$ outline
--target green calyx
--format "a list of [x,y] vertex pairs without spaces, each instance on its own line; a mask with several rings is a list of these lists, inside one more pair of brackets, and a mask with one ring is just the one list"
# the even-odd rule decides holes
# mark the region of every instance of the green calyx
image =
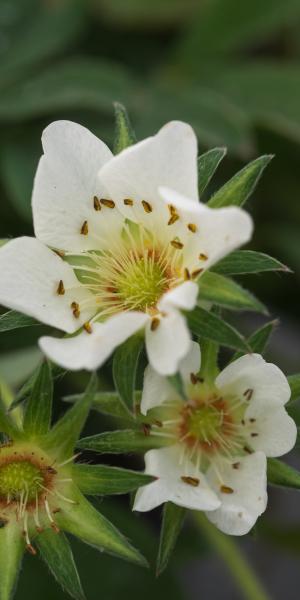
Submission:
[[19,459],[17,458],[0,466],[0,499],[20,500],[23,495],[27,496],[29,502],[34,499],[40,494],[44,480],[43,475],[39,467],[28,459]]

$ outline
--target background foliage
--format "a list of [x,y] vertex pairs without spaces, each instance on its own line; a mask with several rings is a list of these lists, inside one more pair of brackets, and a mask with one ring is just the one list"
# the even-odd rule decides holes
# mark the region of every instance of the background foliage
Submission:
[[[177,118],[191,122],[197,133],[201,152],[212,146],[228,146],[228,153],[207,193],[207,197],[247,161],[260,154],[275,154],[249,206],[256,223],[254,249],[273,254],[295,271],[295,275],[271,274],[248,276],[247,284],[271,309],[271,316],[280,316],[282,324],[274,335],[269,356],[288,372],[299,371],[300,337],[299,295],[300,289],[299,198],[300,130],[300,0],[253,0],[249,3],[231,0],[0,0],[0,239],[32,233],[30,198],[34,173],[41,150],[40,137],[43,127],[56,118],[73,119],[87,126],[111,145],[114,132],[113,101],[126,104],[138,138],[151,134],[168,119]],[[149,573],[75,545],[83,581],[90,600],[98,598],[101,593],[113,600],[126,591],[131,598],[164,598],[168,593],[177,600],[199,598],[200,583],[194,567],[201,554],[206,557],[200,574],[204,597],[208,589],[211,564],[206,543],[186,527],[170,567],[157,582]],[[291,556],[300,552],[300,523],[298,496],[272,492],[273,516],[270,508],[265,523],[255,531],[257,556],[272,544],[273,563],[264,562],[264,577],[274,598],[294,599],[300,581]],[[1,335],[0,374],[1,381],[17,389],[40,360],[35,341],[43,329],[39,326]],[[127,500],[103,503],[103,509],[129,536],[151,560],[155,555],[159,513],[143,518],[130,515]],[[66,598],[32,557],[27,557],[28,565],[21,577],[17,598]],[[57,394],[82,391],[87,376],[74,374],[57,383]],[[264,317],[245,314],[238,323],[246,333],[265,321]],[[110,426],[109,419],[100,416],[91,420],[87,433],[92,434]],[[110,364],[101,371],[104,390],[112,386]],[[234,598],[229,582],[221,591],[215,590],[213,598]],[[287,575],[296,580],[288,593],[283,582]],[[281,576],[274,573],[277,553],[283,570]],[[137,467],[142,466],[131,458],[126,465]],[[57,404],[58,414],[65,408]]]

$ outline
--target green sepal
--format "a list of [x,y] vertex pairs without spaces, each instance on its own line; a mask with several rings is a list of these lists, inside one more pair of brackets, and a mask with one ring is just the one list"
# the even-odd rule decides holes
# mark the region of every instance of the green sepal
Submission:
[[16,329],[38,325],[41,324],[33,318],[22,313],[12,310],[11,310],[0,316],[0,332],[3,332]]
[[292,488],[300,489],[300,472],[288,465],[275,458],[268,458],[267,467],[267,476],[268,482],[275,485],[287,487]]
[[121,345],[117,349],[114,355],[113,362],[113,376],[115,387],[122,399],[129,409],[132,409],[134,405],[134,394],[139,357],[144,343],[143,337],[138,333],[129,338]]
[[179,372],[176,373],[167,377],[167,378],[171,384],[174,389],[181,398],[186,399],[186,395],[185,386],[182,378]]
[[[256,353],[263,354],[266,348],[270,338],[274,330],[278,325],[278,320],[274,320],[267,323],[253,333],[247,340],[249,347],[251,351]],[[236,352],[232,358],[232,361],[236,360],[242,356],[244,352]]]
[[144,558],[128,541],[117,529],[117,528],[94,508],[84,497],[78,489],[74,488],[72,495],[72,499],[76,502],[69,511],[62,511],[56,515],[56,523],[62,530],[79,538],[84,542],[98,549],[145,567],[148,564]]
[[0,600],[12,600],[16,586],[21,566],[25,545],[21,532],[20,525],[12,521],[12,522],[0,528]]
[[110,453],[115,454],[136,452],[140,452],[144,453],[148,450],[155,448],[159,448],[170,444],[170,439],[166,437],[149,435],[148,432],[144,433],[140,431],[126,429],[128,430],[119,430],[101,433],[96,435],[83,438],[76,444],[79,449],[93,450],[100,453]]
[[219,345],[214,342],[210,340],[205,339],[200,341],[201,355],[201,367],[199,372],[199,376],[203,379],[205,383],[214,382],[219,372],[218,365],[218,361]]
[[[91,406],[91,408],[103,414],[118,418],[124,419],[128,421],[135,421],[134,417],[122,400],[117,392],[113,391],[109,391],[105,392],[96,392],[93,396]],[[72,403],[80,401],[83,397],[83,394],[76,394],[72,395],[66,396],[62,400]],[[140,404],[141,392],[135,391],[134,394],[134,400],[135,404]]]
[[72,476],[74,481],[84,495],[102,495],[123,494],[134,491],[139,487],[147,484],[153,481],[153,476],[127,469],[105,465],[74,464],[72,470]]
[[187,510],[184,508],[176,505],[170,502],[164,504],[163,512],[162,527],[161,527],[159,547],[156,566],[156,573],[158,577],[166,568],[171,555],[173,551],[184,522]]
[[234,205],[237,206],[242,206],[253,192],[264,170],[272,159],[274,155],[263,155],[248,164],[236,174],[212,196],[208,203],[211,208],[217,208]]
[[[15,397],[9,408],[10,412],[30,397],[37,378],[39,374],[39,368],[32,373],[32,374],[23,385],[18,392]],[[58,379],[64,375],[67,371],[56,365],[52,363],[51,372],[52,370],[52,375],[54,379]]]
[[83,591],[70,544],[66,537],[62,532],[58,534],[48,528],[35,537],[35,543],[39,550],[42,558],[59,584],[70,596],[76,600],[85,600],[85,595]]
[[263,253],[249,250],[237,250],[228,255],[211,268],[213,272],[225,275],[253,274],[258,273],[272,271],[278,271],[291,272],[289,268],[275,258]]
[[24,412],[24,419],[23,424],[24,432],[34,438],[47,433],[50,427],[51,421],[53,394],[53,382],[50,363],[46,360],[44,360],[40,367]]
[[7,412],[7,408],[5,403],[2,397],[3,391],[2,385],[0,385],[0,432],[6,434],[9,438],[13,439],[17,439],[22,437],[22,433],[15,421],[12,415]]
[[97,387],[97,378],[96,374],[92,374],[91,378],[82,399],[77,402],[69,409],[44,438],[43,442],[43,446],[45,449],[55,451],[57,458],[65,459],[71,457],[75,446],[88,416],[93,396]]
[[192,332],[197,336],[214,341],[219,344],[230,348],[242,350],[245,352],[249,352],[249,346],[244,338],[236,329],[214,314],[198,306],[192,311],[186,314],[187,321]]
[[115,117],[115,135],[113,151],[115,155],[122,151],[124,149],[133,144],[137,141],[126,110],[122,104],[116,102],[114,103]]
[[288,382],[290,386],[291,390],[291,396],[289,401],[288,404],[289,405],[297,401],[300,397],[300,373],[296,374],[295,374],[288,376]]
[[227,149],[223,147],[218,148],[214,148],[210,150],[199,156],[198,161],[198,183],[199,195],[201,195],[207,187],[219,165],[226,153]]
[[199,282],[200,298],[230,309],[256,311],[267,315],[267,310],[265,306],[250,293],[234,281],[225,276],[207,271],[200,277]]

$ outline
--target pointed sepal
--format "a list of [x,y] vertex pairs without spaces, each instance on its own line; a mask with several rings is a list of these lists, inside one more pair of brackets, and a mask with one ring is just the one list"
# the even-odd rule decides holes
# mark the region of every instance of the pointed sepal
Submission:
[[[247,341],[252,352],[257,352],[255,353],[263,354],[267,346],[271,336],[278,325],[278,320],[274,320],[267,323],[258,329],[249,337]],[[243,352],[236,352],[231,360],[235,360],[243,355]]]
[[170,439],[162,436],[157,437],[150,434],[147,425],[144,432],[136,430],[122,430],[105,432],[81,439],[76,445],[80,449],[92,450],[101,453],[107,453],[118,454],[136,452],[141,452],[143,453],[150,449],[157,448],[170,444]]
[[114,355],[113,364],[113,376],[115,387],[123,401],[129,409],[133,409],[134,405],[134,394],[139,357],[144,343],[143,338],[139,333],[132,336],[121,345],[117,349]]
[[21,534],[20,525],[14,522],[6,524],[2,523],[0,529],[0,600],[12,600],[16,586],[21,566],[25,545]]
[[102,495],[123,494],[131,492],[142,486],[153,481],[153,476],[127,469],[105,465],[74,464],[72,470],[72,476],[74,481],[84,495]]
[[170,502],[164,504],[163,512],[162,527],[161,527],[159,548],[156,567],[156,574],[159,575],[164,571],[167,565],[174,548],[183,525],[187,510]]
[[277,459],[273,458],[269,458],[267,465],[267,475],[268,483],[275,485],[296,489],[300,489],[300,472],[283,462]]
[[114,154],[117,154],[132,144],[136,143],[136,137],[130,122],[127,112],[125,108],[122,104],[116,102],[114,103],[115,115],[115,132],[114,149],[113,147]]
[[41,365],[38,372],[27,403],[24,414],[24,420],[23,424],[24,432],[33,438],[46,434],[49,430],[51,422],[53,391],[53,382],[50,363],[46,360]]
[[225,147],[218,147],[210,150],[199,156],[198,161],[198,187],[200,196],[204,192],[212,178],[220,163],[224,157],[227,151]]
[[186,315],[189,326],[192,332],[197,336],[214,341],[220,345],[235,349],[242,350],[245,352],[249,352],[249,347],[246,341],[240,333],[234,328],[216,315],[199,306]]

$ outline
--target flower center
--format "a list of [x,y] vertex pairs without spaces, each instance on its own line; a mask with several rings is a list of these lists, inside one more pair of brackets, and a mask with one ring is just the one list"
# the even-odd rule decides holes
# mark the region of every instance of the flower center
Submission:
[[117,286],[114,293],[118,295],[120,301],[126,306],[128,310],[133,309],[144,311],[155,307],[159,299],[168,288],[168,274],[164,268],[158,263],[146,257],[142,256],[139,260],[134,260],[129,262],[127,270],[120,273],[116,282]]
[[223,421],[223,415],[214,405],[204,405],[192,410],[188,410],[188,415],[185,424],[186,428],[192,439],[196,439],[200,442],[210,443],[215,440],[216,436],[222,427]]
[[41,493],[41,485],[45,483],[45,478],[40,469],[34,464],[28,460],[22,460],[17,460],[0,466],[0,498],[4,500],[9,499],[13,501],[16,501],[26,494],[28,503],[33,500]]

